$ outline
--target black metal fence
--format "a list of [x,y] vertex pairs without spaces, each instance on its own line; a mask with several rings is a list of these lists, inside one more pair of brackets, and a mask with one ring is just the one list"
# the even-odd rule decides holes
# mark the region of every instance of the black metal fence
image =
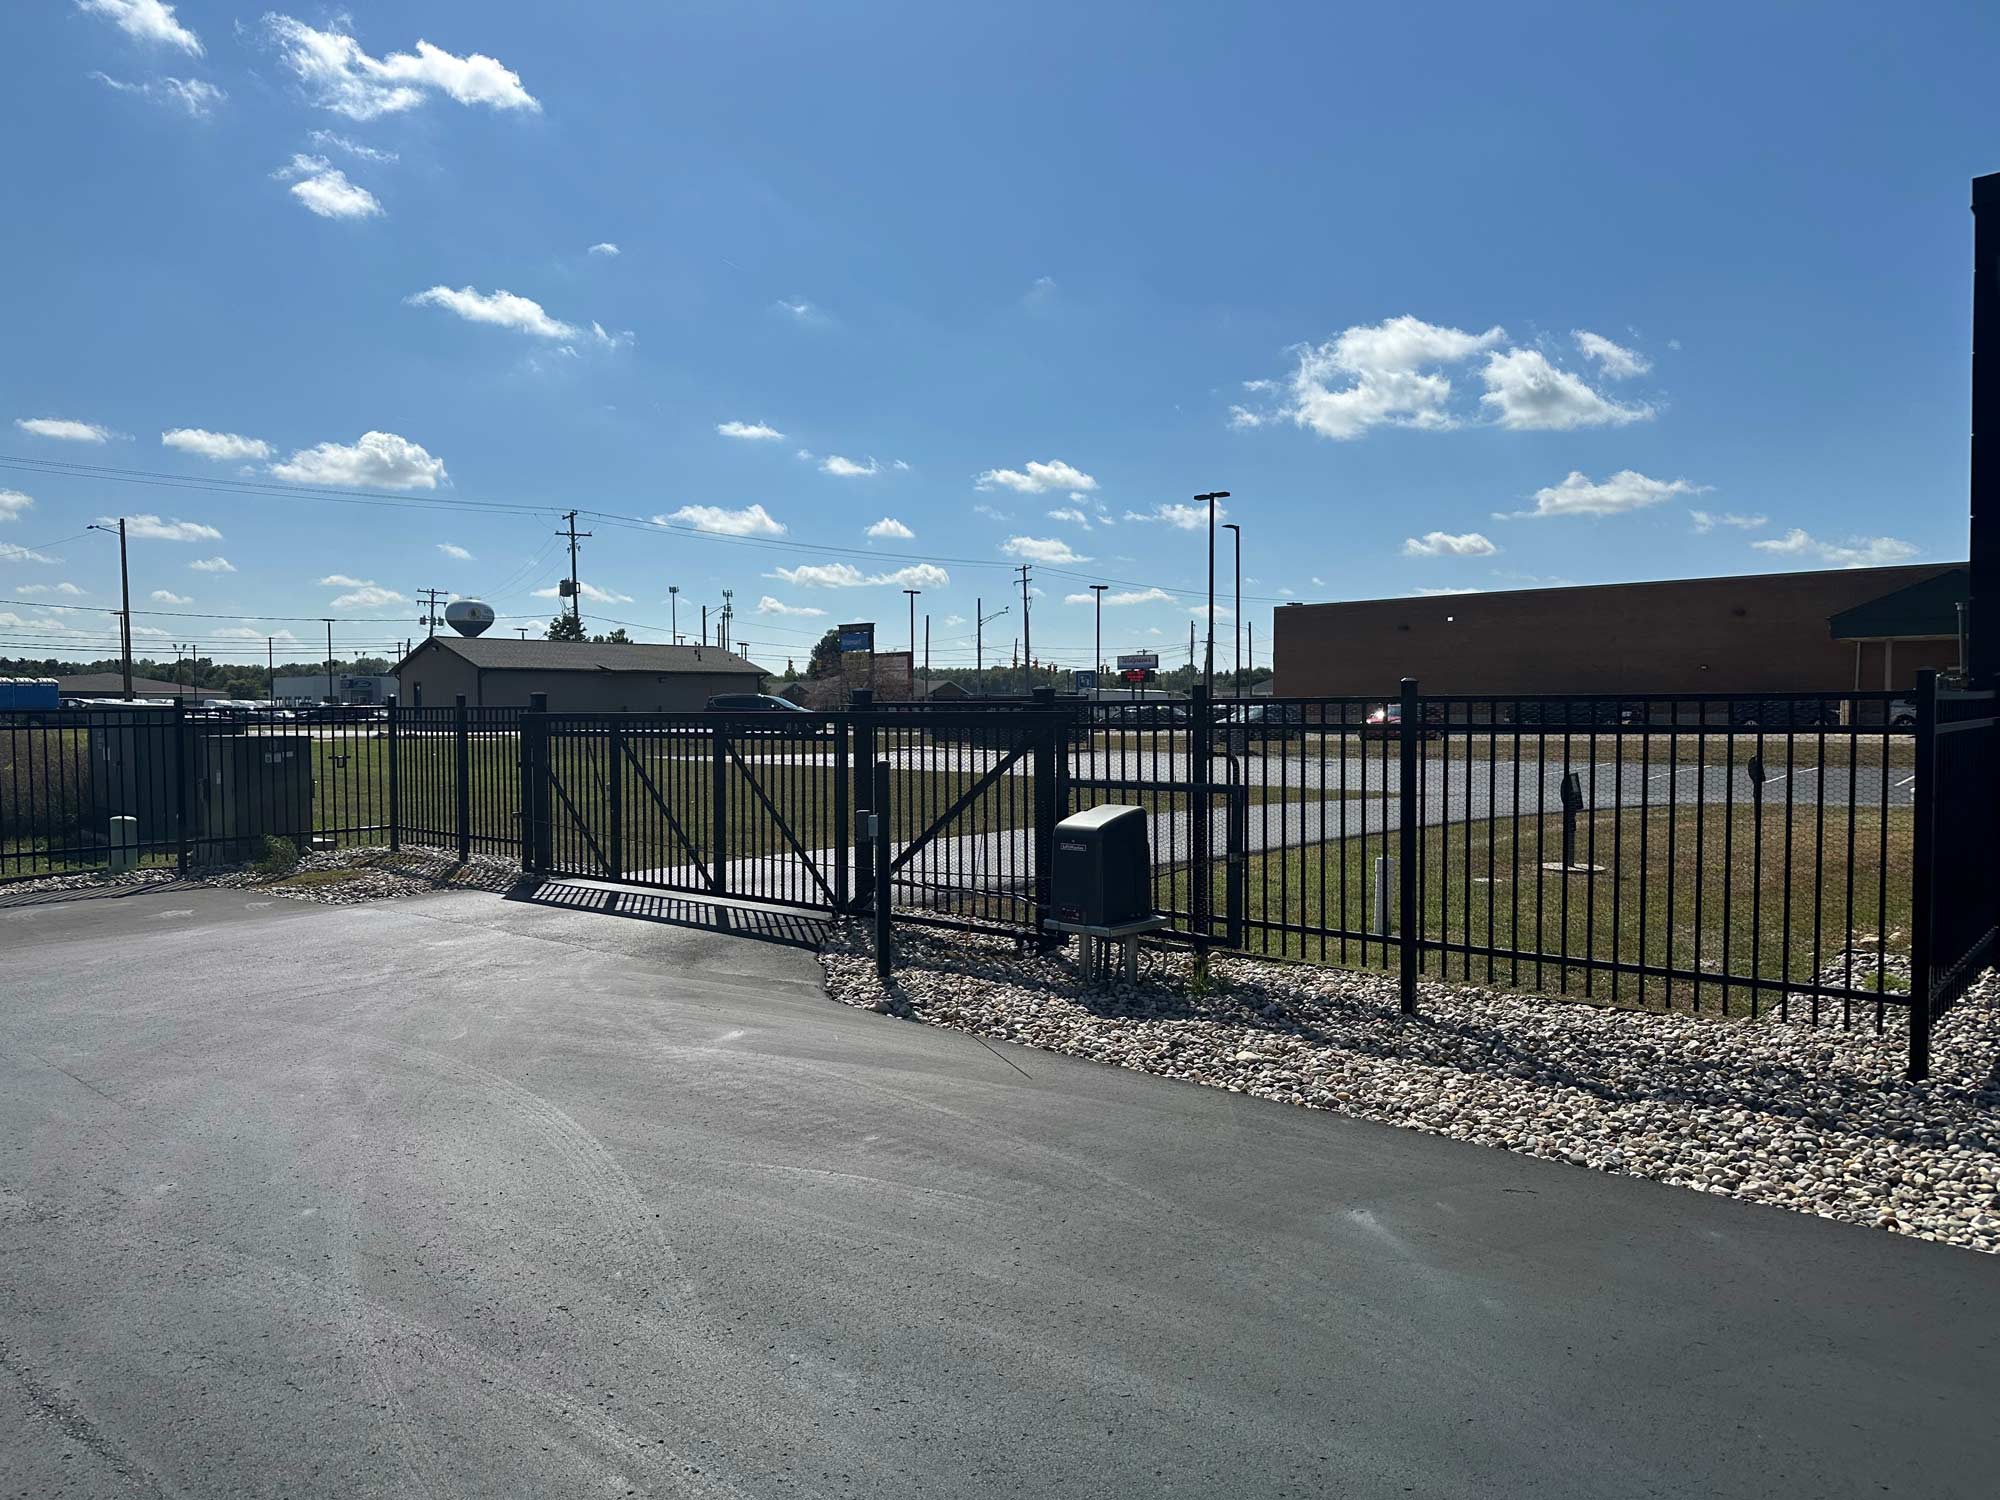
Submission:
[[[1146,809],[1166,935],[1197,947],[1396,972],[1407,1006],[1424,976],[1645,1008],[1878,1025],[1909,1015],[1913,1069],[1924,1067],[1930,1027],[1993,953],[2000,888],[1994,869],[1996,732],[1993,696],[1941,688],[1928,676],[1916,694],[1425,696],[1414,682],[1385,698],[873,704],[816,714],[572,714],[458,707],[267,714],[122,707],[0,716],[0,879],[116,862],[199,864],[252,857],[266,833],[313,845],[414,844],[519,857],[524,869],[825,911],[865,911],[876,887],[875,850],[853,830],[856,810],[887,811],[890,893],[898,920],[998,928],[1038,941],[1053,826],[1068,811],[1107,801]],[[876,768],[888,771],[888,809],[876,808]]]

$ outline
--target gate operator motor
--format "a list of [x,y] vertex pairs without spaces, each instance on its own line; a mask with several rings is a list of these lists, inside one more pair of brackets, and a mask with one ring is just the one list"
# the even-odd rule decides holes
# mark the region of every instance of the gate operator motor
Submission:
[[1152,889],[1147,815],[1142,807],[1116,804],[1096,807],[1061,820],[1055,827],[1051,877],[1051,901],[1055,922],[1083,927],[1115,928],[1153,916]]

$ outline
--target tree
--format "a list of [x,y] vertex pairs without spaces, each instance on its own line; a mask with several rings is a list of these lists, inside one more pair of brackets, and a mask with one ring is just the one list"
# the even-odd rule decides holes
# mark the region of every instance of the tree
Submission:
[[578,617],[568,612],[561,612],[551,620],[546,635],[547,640],[581,642],[588,639]]
[[591,637],[592,642],[598,644],[613,644],[624,645],[633,643],[623,627],[617,627],[607,634],[601,634]]
[[808,678],[817,679],[838,676],[841,672],[839,637],[838,629],[829,629],[813,648],[807,672]]

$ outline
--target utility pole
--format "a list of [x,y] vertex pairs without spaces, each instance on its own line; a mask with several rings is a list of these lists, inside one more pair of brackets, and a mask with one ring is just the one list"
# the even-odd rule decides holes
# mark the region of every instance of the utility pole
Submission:
[[577,542],[593,535],[589,532],[578,533],[575,526],[578,511],[572,510],[565,515],[566,532],[557,532],[558,536],[567,535],[570,559],[570,593],[573,617],[580,623],[580,593],[577,562],[578,554]]
[[927,683],[930,675],[930,617],[927,611],[924,620],[924,672]]
[[1189,625],[1188,665],[1191,674],[1194,670],[1196,661],[1196,630],[1195,623],[1191,618]]
[[910,652],[914,661],[916,646],[915,621],[915,603],[922,591],[915,589],[905,589],[901,591],[908,597]]
[[[120,517],[115,528],[119,541],[121,584],[121,651],[123,696],[126,701],[134,699],[129,592],[129,575],[126,539],[126,520]],[[104,524],[92,523],[86,529],[110,533],[114,528]]]
[[437,601],[440,595],[448,591],[434,589],[419,589],[414,592],[426,603],[426,615],[422,617],[428,628],[427,639],[433,639],[435,635],[435,626],[437,622]]
[[1093,668],[1093,701],[1101,700],[1101,677],[1103,665],[1102,642],[1102,610],[1104,593],[1108,585],[1094,584],[1089,586],[1094,596],[1095,606],[1095,638]]
[[701,607],[701,643],[705,648],[709,643],[708,606],[704,603]]
[[680,640],[677,625],[677,596],[680,590],[678,585],[669,585],[670,605],[670,639],[672,643],[678,645]]
[[1205,637],[1206,645],[1203,671],[1205,688],[1212,699],[1214,662],[1215,554],[1216,505],[1219,500],[1229,497],[1229,492],[1209,492],[1192,497],[1198,503],[1206,503],[1208,509],[1207,602],[1207,627]]
[[1023,563],[1019,568],[1023,605],[1022,655],[1028,666],[1028,686],[1033,687],[1033,660],[1031,638],[1030,565]]
[[267,636],[267,697],[275,703],[275,668],[274,637]]
[[721,591],[723,601],[719,625],[718,644],[724,650],[729,650],[731,645],[730,634],[733,622],[733,590],[725,588]]
[[1234,541],[1234,571],[1235,575],[1234,606],[1232,613],[1232,637],[1234,649],[1235,695],[1239,700],[1243,695],[1243,647],[1241,627],[1241,529],[1238,523],[1224,523],[1224,528],[1232,532]]
[[333,619],[325,618],[327,651],[326,662],[326,697],[328,702],[334,701],[337,696],[334,689],[334,661],[332,635]]

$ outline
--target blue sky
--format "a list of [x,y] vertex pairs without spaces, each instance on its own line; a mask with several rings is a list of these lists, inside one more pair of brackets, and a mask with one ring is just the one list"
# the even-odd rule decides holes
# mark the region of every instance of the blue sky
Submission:
[[96,654],[109,625],[47,604],[116,604],[116,548],[82,528],[100,515],[155,516],[131,550],[141,651],[179,640],[261,657],[265,635],[290,630],[309,652],[329,614],[343,653],[414,633],[420,587],[487,598],[508,624],[545,622],[566,557],[552,539],[559,511],[583,510],[586,622],[664,640],[669,584],[694,608],[734,590],[737,637],[775,668],[836,621],[873,618],[900,645],[915,584],[937,662],[971,662],[974,599],[1013,610],[987,630],[998,655],[1020,634],[1016,562],[1034,562],[1036,655],[1087,665],[1090,581],[1113,582],[1105,647],[1183,653],[1204,576],[1203,534],[1178,507],[1206,488],[1231,490],[1260,662],[1279,602],[1960,557],[1965,541],[1971,175],[2000,169],[1999,19],[1977,6],[1361,7],[404,3],[254,11],[198,0],[20,0],[8,8],[0,73],[14,215],[0,246],[7,334],[0,395],[1,654]]

